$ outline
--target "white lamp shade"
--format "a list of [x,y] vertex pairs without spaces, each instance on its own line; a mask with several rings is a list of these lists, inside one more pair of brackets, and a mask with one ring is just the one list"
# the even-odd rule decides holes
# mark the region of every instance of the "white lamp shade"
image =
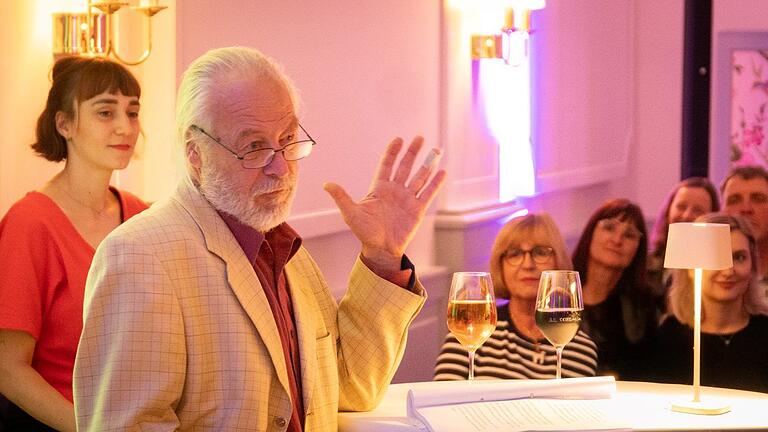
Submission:
[[674,223],[669,225],[668,236],[666,248],[664,267],[669,268],[718,270],[733,267],[730,228],[728,224],[708,223]]

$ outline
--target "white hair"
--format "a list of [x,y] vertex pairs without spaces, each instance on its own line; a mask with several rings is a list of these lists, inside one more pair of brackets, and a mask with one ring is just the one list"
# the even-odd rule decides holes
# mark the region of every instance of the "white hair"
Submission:
[[184,73],[178,90],[176,118],[178,152],[181,165],[189,176],[190,169],[186,155],[186,148],[188,141],[188,133],[191,125],[196,125],[209,131],[213,128],[212,121],[210,96],[213,89],[220,84],[223,78],[246,77],[259,81],[282,83],[288,91],[295,111],[299,109],[300,101],[295,86],[276,61],[253,48],[235,46],[210,50],[192,62]]

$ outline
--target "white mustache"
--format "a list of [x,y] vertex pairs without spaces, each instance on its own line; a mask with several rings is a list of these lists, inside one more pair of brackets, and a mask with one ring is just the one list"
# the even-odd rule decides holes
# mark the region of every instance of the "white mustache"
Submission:
[[284,179],[269,179],[263,183],[257,184],[252,187],[251,192],[254,195],[265,194],[279,191],[289,189],[291,188],[293,182],[289,177]]

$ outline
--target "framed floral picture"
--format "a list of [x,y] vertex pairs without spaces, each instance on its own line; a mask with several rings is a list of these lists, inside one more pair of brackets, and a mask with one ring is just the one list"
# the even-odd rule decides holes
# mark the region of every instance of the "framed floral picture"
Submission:
[[750,32],[722,32],[718,38],[718,71],[717,88],[715,92],[715,148],[711,155],[720,159],[712,161],[712,166],[723,165],[727,149],[727,169],[739,166],[758,165],[768,168],[768,33]]
[[731,162],[735,166],[760,164],[764,166],[768,165],[768,143],[765,132],[768,128],[766,108],[768,104],[768,47],[764,50],[734,50],[731,57],[732,71],[731,128],[730,144],[731,148]]

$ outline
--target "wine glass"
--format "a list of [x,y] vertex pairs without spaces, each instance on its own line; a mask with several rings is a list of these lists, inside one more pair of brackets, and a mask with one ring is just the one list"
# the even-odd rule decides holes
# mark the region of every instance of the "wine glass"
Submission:
[[581,282],[577,271],[553,270],[542,271],[540,279],[536,303],[535,320],[538,327],[550,343],[556,348],[557,358],[556,378],[561,379],[562,351],[565,345],[573,339],[579,327],[583,310],[583,300]]
[[497,317],[492,281],[489,272],[455,272],[453,276],[449,296],[447,315],[447,324],[448,328],[458,341],[467,349],[469,356],[469,371],[468,380],[474,380],[474,358],[475,352],[495,330]]

